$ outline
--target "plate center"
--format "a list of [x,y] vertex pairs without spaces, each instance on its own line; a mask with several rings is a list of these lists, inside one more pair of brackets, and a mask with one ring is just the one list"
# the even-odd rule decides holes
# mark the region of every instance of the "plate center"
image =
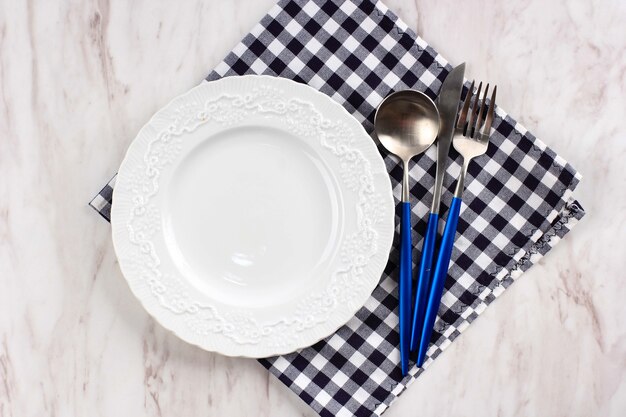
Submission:
[[226,304],[251,307],[278,304],[306,291],[322,273],[336,252],[342,229],[342,204],[336,180],[316,151],[302,139],[280,129],[256,126],[244,126],[223,131],[201,140],[179,161],[167,186],[166,211],[163,216],[168,248],[183,278],[211,298]]

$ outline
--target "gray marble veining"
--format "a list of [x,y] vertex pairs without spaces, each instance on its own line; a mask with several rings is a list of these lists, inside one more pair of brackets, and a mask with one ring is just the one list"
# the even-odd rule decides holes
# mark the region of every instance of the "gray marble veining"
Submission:
[[[134,299],[120,273],[111,245],[110,229],[86,204],[119,163],[126,147],[151,114],[175,96],[196,85],[271,6],[272,0],[164,2],[160,1],[39,2],[3,0],[0,9],[0,416],[103,415],[312,416],[316,415],[253,360],[224,358],[189,346],[155,324]],[[502,297],[417,380],[384,415],[391,417],[413,414],[470,416],[477,415],[623,416],[626,411],[626,287],[624,283],[626,214],[626,196],[622,162],[626,157],[626,128],[623,121],[626,102],[626,5],[623,1],[589,2],[524,0],[519,2],[432,0],[389,0],[386,4],[453,63],[468,62],[466,77],[486,79],[498,84],[499,103],[527,127],[567,159],[585,176],[577,192],[588,213],[582,223]]]

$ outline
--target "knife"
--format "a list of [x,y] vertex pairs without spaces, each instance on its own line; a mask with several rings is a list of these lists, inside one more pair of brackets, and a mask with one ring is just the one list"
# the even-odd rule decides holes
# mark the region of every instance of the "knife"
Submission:
[[444,81],[439,95],[436,102],[440,116],[440,130],[438,135],[436,173],[433,200],[427,223],[426,233],[423,242],[422,255],[419,270],[410,344],[410,350],[414,351],[419,347],[430,282],[439,218],[439,207],[441,198],[443,181],[450,147],[452,140],[458,107],[460,100],[464,76],[465,62],[450,71]]

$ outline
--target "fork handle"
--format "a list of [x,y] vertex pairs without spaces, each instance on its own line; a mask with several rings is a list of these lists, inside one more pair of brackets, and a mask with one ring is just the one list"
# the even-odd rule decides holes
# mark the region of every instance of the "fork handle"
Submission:
[[462,199],[455,196],[452,200],[443,234],[439,253],[435,267],[432,283],[424,318],[424,324],[422,329],[420,345],[418,354],[417,365],[421,367],[425,359],[427,349],[430,343],[434,325],[440,304],[446,279],[457,228]]

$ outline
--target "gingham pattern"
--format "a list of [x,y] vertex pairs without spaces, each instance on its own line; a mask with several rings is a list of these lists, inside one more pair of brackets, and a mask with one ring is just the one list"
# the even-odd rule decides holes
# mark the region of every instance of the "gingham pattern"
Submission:
[[[570,197],[580,178],[573,168],[499,108],[487,154],[470,165],[452,261],[425,368],[499,295],[522,273],[553,247],[585,213]],[[418,89],[435,98],[451,66],[380,2],[364,1],[281,0],[206,79],[210,81],[227,75],[266,74],[284,77],[308,84],[330,96],[344,106],[371,132],[375,107],[392,91],[408,88]],[[322,416],[380,415],[391,403],[422,371],[413,367],[407,377],[402,378],[399,366],[397,300],[398,246],[396,241],[380,283],[364,307],[334,335],[300,352],[259,361]],[[420,248],[434,183],[436,151],[433,147],[413,164],[410,170],[413,232],[416,248]],[[460,157],[453,151],[445,179],[441,213],[444,219],[452,194],[454,181],[460,170]],[[114,177],[90,204],[106,219],[109,215]],[[396,198],[400,196],[401,166],[379,146],[391,177]],[[414,261],[420,260],[419,250],[414,250]]]

